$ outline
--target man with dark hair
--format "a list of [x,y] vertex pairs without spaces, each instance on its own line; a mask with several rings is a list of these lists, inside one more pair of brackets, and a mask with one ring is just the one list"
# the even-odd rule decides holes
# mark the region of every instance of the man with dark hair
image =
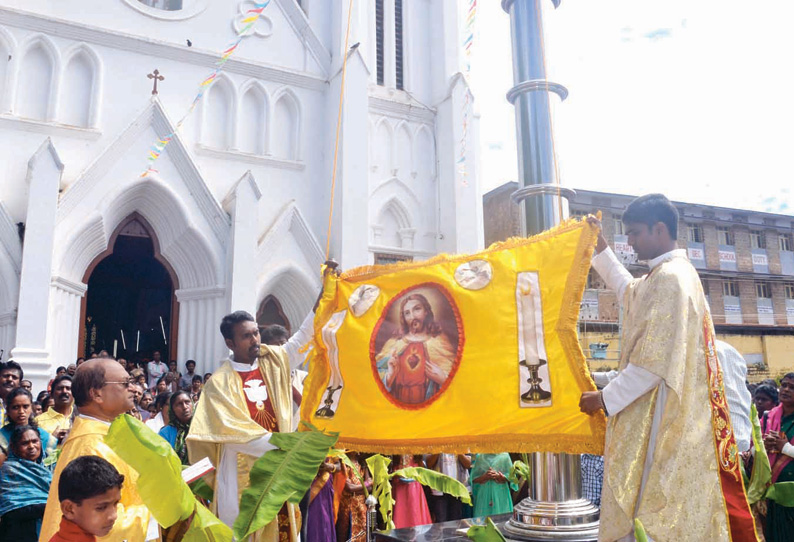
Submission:
[[111,423],[116,417],[134,408],[133,396],[129,389],[130,377],[124,368],[111,358],[99,358],[86,361],[77,371],[72,383],[72,393],[80,414],[75,418],[70,434],[63,445],[53,477],[53,481],[41,529],[40,540],[49,540],[58,529],[62,515],[58,490],[61,473],[77,458],[87,456],[98,456],[112,464],[128,481],[121,490],[121,512],[108,536],[108,540],[127,540],[131,542],[140,542],[158,538],[156,522],[150,523],[153,519],[141,500],[136,489],[138,474],[111,449],[103,442]]
[[59,530],[49,542],[70,542],[78,540],[88,540],[106,536],[111,532],[117,518],[117,506],[121,499],[121,492],[125,477],[117,471],[115,467],[103,458],[95,456],[83,456],[74,460],[63,470],[58,485],[62,518]]
[[51,386],[52,396],[55,402],[53,406],[36,418],[39,427],[50,433],[57,439],[60,444],[66,436],[72,425],[73,415],[72,378],[67,375],[63,375],[55,378]]
[[193,379],[195,375],[196,361],[191,359],[185,362],[186,373],[179,378],[179,388],[186,391],[190,391],[192,386]]
[[579,408],[588,415],[603,410],[609,417],[606,439],[604,481],[601,496],[600,542],[633,540],[634,519],[641,520],[650,538],[658,542],[681,540],[756,540],[753,520],[742,482],[741,459],[736,447],[710,313],[697,272],[687,258],[686,251],[676,249],[677,211],[665,196],[654,194],[635,199],[623,214],[629,242],[640,260],[647,261],[651,272],[635,280],[615,257],[601,233],[598,238],[593,266],[623,303],[623,325],[620,373],[601,391],[583,393]]
[[289,333],[285,327],[277,324],[273,324],[262,328],[261,335],[261,343],[269,345],[278,345],[282,346],[286,344],[289,338]]
[[5,399],[10,391],[20,386],[22,380],[24,376],[21,366],[12,359],[7,362],[0,364],[0,428],[7,423],[5,407]]
[[[219,328],[232,354],[213,375],[202,391],[186,442],[191,464],[207,457],[216,467],[216,475],[208,480],[215,491],[214,506],[220,519],[231,527],[239,512],[238,480],[246,478],[255,460],[273,447],[269,442],[273,432],[288,432],[292,430],[292,400],[290,370],[303,360],[298,350],[311,339],[313,328],[313,311],[306,317],[299,330],[284,346],[269,346],[261,343],[259,329],[253,316],[242,310],[224,316]],[[298,525],[294,506],[290,504],[278,520],[266,526],[264,536],[257,540],[279,540],[279,533],[285,536]],[[326,262],[328,273],[336,268],[335,262]]]

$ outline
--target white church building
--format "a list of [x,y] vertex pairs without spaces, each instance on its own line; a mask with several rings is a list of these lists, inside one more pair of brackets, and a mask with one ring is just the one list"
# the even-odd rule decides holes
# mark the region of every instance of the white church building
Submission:
[[[198,372],[212,371],[227,352],[218,328],[222,315],[239,308],[254,313],[261,324],[280,323],[295,331],[311,308],[320,288],[320,267],[325,258],[334,153],[349,0],[272,0],[207,94],[154,165],[156,172],[145,175],[150,146],[174,129],[253,2],[240,0],[0,0],[0,351],[20,363],[38,391],[60,367],[102,349],[126,358],[142,358],[159,349],[167,359],[198,361]],[[341,125],[330,256],[346,268],[365,264],[424,259],[441,252],[472,252],[482,247],[482,215],[477,175],[477,124],[462,71],[461,14],[457,0],[354,0]]]

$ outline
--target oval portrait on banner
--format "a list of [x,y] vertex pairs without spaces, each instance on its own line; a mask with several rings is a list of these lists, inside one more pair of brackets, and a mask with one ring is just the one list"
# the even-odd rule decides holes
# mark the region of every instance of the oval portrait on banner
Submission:
[[442,395],[452,380],[459,366],[464,344],[464,333],[459,311],[452,297],[443,286],[433,283],[423,283],[404,290],[389,300],[374,328],[370,343],[370,356],[374,375],[381,390],[392,403],[402,408],[414,409],[428,406]]

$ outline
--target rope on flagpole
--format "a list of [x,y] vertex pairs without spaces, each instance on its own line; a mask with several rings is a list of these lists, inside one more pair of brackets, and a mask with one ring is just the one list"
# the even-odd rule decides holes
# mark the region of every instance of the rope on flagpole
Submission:
[[353,0],[350,0],[348,10],[348,17],[343,58],[338,115],[336,129],[331,187],[326,248],[325,253],[326,260],[328,260],[330,255],[330,248],[335,196],[335,187],[337,175],[339,144],[345,93],[346,71],[349,49],[349,39],[351,26],[353,6]]

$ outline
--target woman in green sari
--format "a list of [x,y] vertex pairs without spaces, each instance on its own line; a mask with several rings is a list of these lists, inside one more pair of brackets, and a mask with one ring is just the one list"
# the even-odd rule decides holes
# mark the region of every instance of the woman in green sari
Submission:
[[[762,421],[762,429],[764,433],[764,444],[768,453],[772,472],[772,483],[787,482],[794,482],[794,373],[788,373],[781,379],[779,394],[779,405],[766,413]],[[794,529],[794,507],[787,507],[769,499],[765,534],[767,542],[782,542],[791,540]]]
[[477,454],[473,463],[471,476],[473,493],[474,509],[473,516],[477,517],[497,515],[512,512],[513,508],[511,490],[517,490],[516,484],[510,483],[507,478],[512,465],[511,459],[508,453],[498,454]]

